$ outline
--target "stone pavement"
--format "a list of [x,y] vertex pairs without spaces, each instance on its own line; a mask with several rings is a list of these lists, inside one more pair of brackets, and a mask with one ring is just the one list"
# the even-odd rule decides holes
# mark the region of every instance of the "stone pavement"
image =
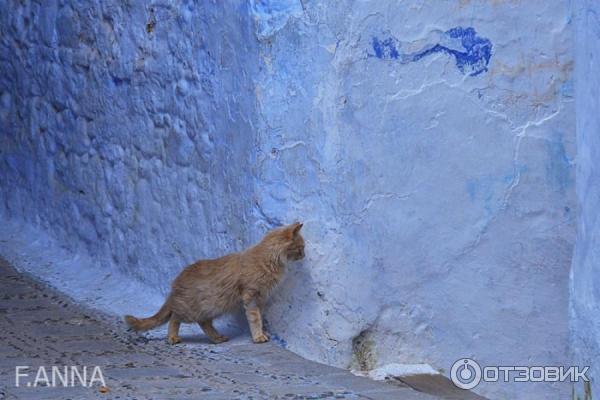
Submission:
[[[388,399],[411,400],[436,398],[397,383],[382,383],[355,376],[346,371],[308,361],[272,343],[256,345],[243,340],[217,345],[209,344],[203,336],[184,338],[185,344],[170,347],[164,340],[150,340],[130,332],[114,317],[107,316],[74,303],[66,297],[31,278],[18,273],[0,258],[0,399],[271,399]],[[80,373],[85,365],[88,369],[88,384],[95,365],[101,367],[106,387],[95,381],[93,386],[45,387],[42,374],[37,387],[26,386],[34,382],[40,366],[44,367],[51,381],[52,366],[77,366]],[[16,366],[28,366],[28,376],[20,378],[20,386],[16,387]]]

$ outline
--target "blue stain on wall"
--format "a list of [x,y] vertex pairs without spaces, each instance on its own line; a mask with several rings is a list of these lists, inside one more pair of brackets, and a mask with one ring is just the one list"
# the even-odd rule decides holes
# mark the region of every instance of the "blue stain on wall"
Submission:
[[271,341],[276,343],[277,344],[281,347],[286,348],[288,347],[288,344],[286,340],[282,338],[281,339],[278,335],[271,333],[271,338],[270,336]]
[[571,161],[568,157],[566,150],[561,138],[557,139],[559,140],[546,142],[546,150],[548,154],[548,160],[546,164],[546,168],[547,180],[555,185],[563,194],[567,188],[571,186],[572,182],[571,173],[570,175]]
[[375,52],[375,56],[381,59],[387,60],[394,59],[398,59],[400,55],[397,49],[398,45],[397,39],[391,37],[384,39],[380,39],[374,36],[372,44],[373,48]]
[[416,62],[429,55],[436,53],[444,53],[453,56],[457,67],[461,73],[471,76],[475,76],[487,71],[487,67],[492,55],[492,44],[489,39],[478,36],[474,28],[470,27],[455,27],[443,33],[440,38],[439,43],[431,44],[427,46],[423,49],[414,53],[405,54],[401,52],[402,43],[392,36],[382,39],[377,37],[373,37],[372,42],[372,46],[375,53],[374,56],[383,60],[397,60],[404,64],[412,62]]

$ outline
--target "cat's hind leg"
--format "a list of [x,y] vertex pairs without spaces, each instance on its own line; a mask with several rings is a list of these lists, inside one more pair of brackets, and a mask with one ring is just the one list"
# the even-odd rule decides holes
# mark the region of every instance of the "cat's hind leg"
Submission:
[[173,315],[171,315],[168,328],[168,339],[167,339],[169,344],[173,345],[181,342],[181,340],[178,334],[179,334],[180,323],[182,323]]
[[212,324],[212,320],[207,320],[205,321],[199,322],[200,327],[209,338],[212,342],[216,344],[228,341],[230,339],[226,336],[222,335],[216,330]]

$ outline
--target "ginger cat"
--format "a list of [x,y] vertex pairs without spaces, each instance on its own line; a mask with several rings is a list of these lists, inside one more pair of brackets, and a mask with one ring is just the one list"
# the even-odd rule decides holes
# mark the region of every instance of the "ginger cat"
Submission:
[[254,343],[262,343],[268,341],[270,336],[263,330],[261,312],[271,291],[282,278],[288,261],[295,261],[304,258],[304,240],[300,234],[301,222],[272,230],[257,244],[247,250],[212,260],[204,260],[198,261],[185,268],[173,282],[171,292],[164,304],[156,314],[149,318],[139,319],[129,315],[124,317],[128,326],[137,331],[145,331],[156,327],[169,321],[168,334],[168,342],[173,345],[181,341],[178,335],[181,322],[189,323],[196,322],[213,343],[221,343],[229,339],[216,331],[212,324],[213,319],[223,314],[234,310],[241,303],[244,307]]

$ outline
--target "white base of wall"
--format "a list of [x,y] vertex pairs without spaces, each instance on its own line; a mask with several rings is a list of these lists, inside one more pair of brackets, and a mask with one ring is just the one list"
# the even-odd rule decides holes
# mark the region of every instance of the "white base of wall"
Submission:
[[358,371],[352,370],[351,372],[356,375],[368,377],[374,380],[381,381],[392,378],[398,378],[417,375],[439,375],[440,373],[428,364],[406,364],[392,363],[367,371]]

